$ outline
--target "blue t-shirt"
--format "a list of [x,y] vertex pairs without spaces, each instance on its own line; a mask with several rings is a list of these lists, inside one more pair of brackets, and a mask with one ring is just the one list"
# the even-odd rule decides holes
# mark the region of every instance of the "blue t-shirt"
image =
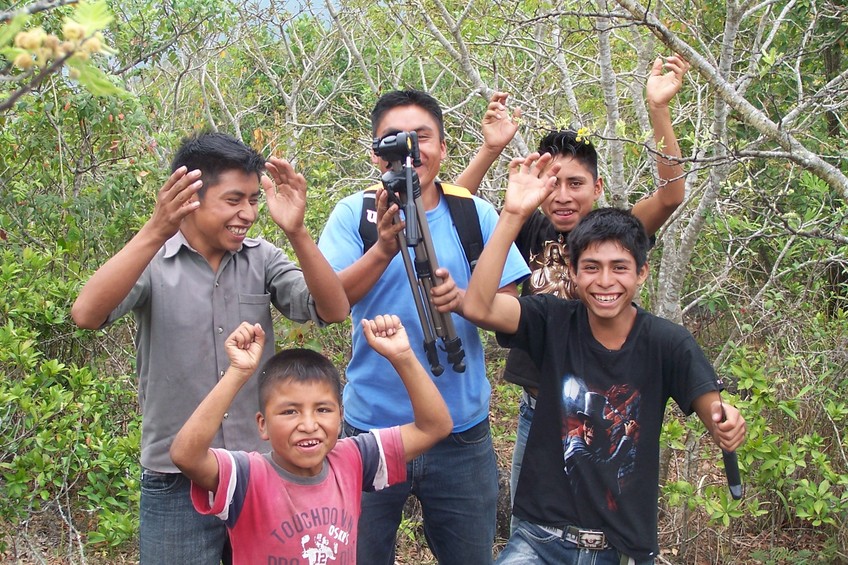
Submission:
[[[369,346],[359,325],[360,321],[384,314],[397,314],[405,327],[413,348],[425,369],[430,367],[423,347],[424,337],[402,257],[398,252],[373,288],[357,303],[352,306],[353,333],[353,354],[347,369],[343,401],[346,421],[355,427],[364,430],[400,425],[414,421],[411,404],[402,382],[391,364]],[[483,421],[488,416],[491,387],[486,376],[483,350],[476,326],[455,314],[451,316],[466,355],[464,373],[455,372],[441,348],[441,339],[437,338],[437,347],[444,374],[433,379],[449,407],[454,424],[454,432],[464,431]],[[345,198],[337,204],[330,216],[319,241],[319,247],[335,271],[346,269],[363,255],[363,244],[359,231],[363,198],[363,192]],[[459,288],[467,288],[470,277],[470,269],[445,200],[441,198],[437,207],[426,214],[438,265],[447,269]],[[508,256],[500,286],[519,281],[529,275],[529,270],[514,245]],[[485,244],[491,235],[497,222],[497,212],[490,203],[474,197]]]

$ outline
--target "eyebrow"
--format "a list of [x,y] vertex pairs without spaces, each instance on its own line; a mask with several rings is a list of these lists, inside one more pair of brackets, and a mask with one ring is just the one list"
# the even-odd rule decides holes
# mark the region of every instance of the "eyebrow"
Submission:
[[[404,130],[396,128],[391,128],[381,133],[378,133],[378,137],[381,138],[391,135],[395,135],[402,132],[411,130]],[[423,131],[428,132],[434,132],[438,130],[428,125],[423,125],[410,131],[414,131],[418,133]]]
[[229,189],[224,191],[221,196],[225,198],[235,196],[241,197],[246,196],[251,197],[260,195],[261,191],[258,187],[255,191],[247,192],[241,190],[235,189]]

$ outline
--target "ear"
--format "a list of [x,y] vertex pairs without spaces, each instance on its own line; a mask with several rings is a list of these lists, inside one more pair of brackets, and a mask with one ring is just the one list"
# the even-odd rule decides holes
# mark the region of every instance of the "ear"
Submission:
[[257,412],[256,417],[257,425],[259,434],[261,439],[266,441],[270,439],[268,435],[266,425],[266,421],[264,417],[261,412]]
[[644,283],[648,276],[649,272],[649,264],[646,262],[639,271],[638,276],[637,283],[640,285]]
[[344,423],[344,410],[343,405],[342,407],[340,403],[340,419],[339,424],[338,437],[342,436],[343,427]]
[[440,160],[443,161],[447,158],[447,154],[446,141],[443,137],[440,141],[440,147],[441,151]]
[[594,199],[596,202],[603,193],[604,182],[602,177],[597,177],[599,178],[595,181],[593,193]]

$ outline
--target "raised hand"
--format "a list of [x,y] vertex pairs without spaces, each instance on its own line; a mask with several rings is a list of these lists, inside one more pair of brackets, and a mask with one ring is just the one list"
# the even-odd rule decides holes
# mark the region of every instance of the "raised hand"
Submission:
[[148,222],[162,240],[167,240],[177,232],[183,219],[200,207],[200,202],[196,195],[202,186],[201,174],[200,170],[187,171],[187,167],[183,166],[174,171],[159,190],[153,214]]
[[509,166],[509,179],[504,204],[503,211],[526,218],[552,193],[556,186],[556,175],[560,167],[559,163],[552,163],[552,156],[548,153],[541,155],[535,152],[524,158],[517,158],[512,160]]
[[243,372],[247,378],[255,371],[261,359],[265,338],[265,332],[259,324],[251,324],[243,321],[230,335],[225,342],[225,349],[230,360],[231,368]]
[[646,91],[648,103],[653,106],[666,106],[681,88],[684,76],[690,67],[689,63],[678,54],[668,57],[657,57],[652,66],[647,80]]
[[484,141],[484,146],[500,151],[512,140],[518,129],[518,121],[523,111],[519,108],[515,108],[510,116],[506,104],[509,94],[501,92],[495,92],[491,97],[487,110],[482,121],[482,130]]
[[366,340],[375,351],[390,361],[398,356],[412,353],[407,334],[398,316],[394,315],[378,315],[373,320],[363,319],[361,323]]
[[287,160],[272,156],[266,164],[266,168],[271,178],[263,175],[261,179],[261,183],[266,195],[266,201],[270,215],[276,224],[287,234],[305,229],[304,220],[306,205],[306,181],[303,175],[295,172],[292,166]]

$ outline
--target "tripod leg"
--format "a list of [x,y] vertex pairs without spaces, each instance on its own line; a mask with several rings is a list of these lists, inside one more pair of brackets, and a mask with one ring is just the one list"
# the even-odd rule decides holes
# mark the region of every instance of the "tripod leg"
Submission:
[[449,361],[456,372],[464,372],[465,368],[464,359],[465,355],[460,338],[457,333],[450,313],[440,313],[430,300],[430,292],[433,287],[444,282],[434,274],[438,268],[438,264],[422,201],[419,196],[415,201],[421,239],[415,247],[415,261],[416,273],[423,293],[426,298],[433,327],[436,335],[442,338],[445,350]]
[[424,348],[433,376],[439,376],[443,373],[444,369],[439,362],[432,322],[427,310],[424,305],[421,293],[422,289],[413,269],[412,262],[407,245],[406,239],[402,231],[398,235],[400,250],[412,292],[414,301],[424,335]]

